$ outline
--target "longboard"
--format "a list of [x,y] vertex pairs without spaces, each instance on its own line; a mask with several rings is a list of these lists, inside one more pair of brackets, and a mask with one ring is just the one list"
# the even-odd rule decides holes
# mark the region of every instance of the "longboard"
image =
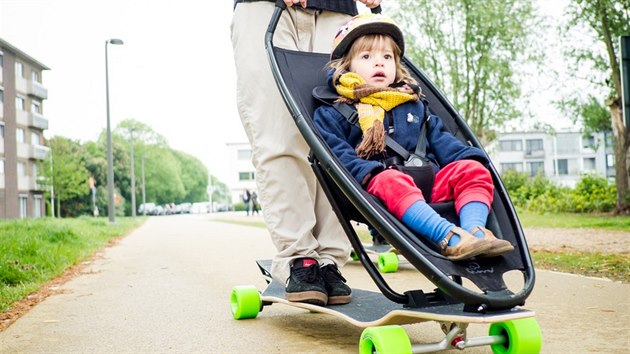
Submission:
[[[420,308],[411,308],[392,302],[381,293],[362,289],[352,289],[352,302],[343,305],[321,306],[306,303],[292,302],[286,299],[284,285],[273,279],[270,272],[271,260],[256,261],[268,284],[262,293],[252,286],[242,286],[234,288],[231,296],[232,312],[235,319],[255,318],[263,307],[277,303],[303,309],[308,311],[327,314],[338,318],[360,328],[365,328],[360,341],[360,352],[370,352],[374,349],[381,353],[394,352],[412,353],[412,348],[408,336],[401,325],[433,321],[440,323],[446,337],[438,343],[424,344],[414,344],[414,348],[424,347],[423,352],[488,345],[497,353],[508,353],[519,352],[536,353],[540,351],[541,341],[540,329],[534,318],[534,312],[526,309],[517,308],[489,313],[474,313],[464,311],[464,305],[460,303]],[[466,329],[469,324],[490,324],[489,335],[484,337],[466,338]]]

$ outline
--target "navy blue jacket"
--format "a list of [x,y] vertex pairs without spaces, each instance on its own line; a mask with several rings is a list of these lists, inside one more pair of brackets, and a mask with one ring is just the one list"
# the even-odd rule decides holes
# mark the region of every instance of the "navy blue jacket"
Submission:
[[[374,171],[373,175],[385,167],[381,161],[361,159],[357,156],[355,150],[362,138],[362,132],[358,126],[352,124],[332,106],[324,105],[316,109],[313,119],[316,127],[333,152],[359,183],[363,181],[366,175]],[[485,154],[481,149],[465,144],[448,131],[439,116],[429,115],[427,119],[427,157],[434,163],[436,172],[443,166],[455,161],[465,159],[474,159],[488,166],[488,160]],[[386,113],[384,124],[393,139],[410,152],[414,151],[418,142],[425,104],[421,102],[408,102],[400,105]],[[388,127],[393,127],[393,133]],[[389,123],[393,118],[393,124]]]

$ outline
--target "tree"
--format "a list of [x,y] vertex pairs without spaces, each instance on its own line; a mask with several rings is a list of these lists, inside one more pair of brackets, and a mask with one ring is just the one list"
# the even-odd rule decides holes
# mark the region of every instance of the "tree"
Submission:
[[208,171],[201,161],[194,157],[182,152],[177,151],[173,151],[174,157],[178,160],[180,173],[185,192],[185,194],[181,200],[176,200],[177,203],[184,202],[198,202],[208,200],[207,188],[208,184]]
[[[572,43],[573,47],[567,53],[567,57],[573,60],[574,68],[573,72],[580,73],[579,68],[589,64],[591,69],[587,79],[595,89],[604,87],[606,92],[602,100],[609,110],[610,124],[614,140],[615,166],[615,178],[617,190],[616,213],[630,213],[630,205],[628,201],[629,184],[628,163],[630,140],[628,129],[623,120],[621,109],[621,76],[618,55],[620,49],[619,36],[630,34],[630,2],[613,0],[573,0],[568,9],[570,20],[566,28],[567,35],[572,35],[571,30],[578,30],[586,27],[600,47],[579,48],[579,43]],[[574,101],[572,105],[577,113],[582,117],[586,126],[592,129],[601,129],[601,118],[594,118],[593,97],[584,102]]]
[[401,0],[398,4],[399,10],[394,17],[404,27],[406,42],[406,55],[422,69],[449,98],[480,140],[486,142],[494,138],[494,130],[521,116],[517,103],[521,95],[521,84],[517,64],[522,61],[537,63],[541,61],[542,53],[536,46],[537,31],[542,27],[541,19],[536,16],[531,0]]
[[80,143],[61,136],[55,136],[48,142],[52,155],[52,173],[50,168],[45,168],[43,172],[45,177],[48,181],[52,180],[55,195],[57,216],[75,216],[79,213],[76,205],[72,207],[68,207],[65,203],[76,204],[81,203],[73,199],[77,197],[83,199],[89,194],[89,173],[84,164],[85,156],[85,152]]

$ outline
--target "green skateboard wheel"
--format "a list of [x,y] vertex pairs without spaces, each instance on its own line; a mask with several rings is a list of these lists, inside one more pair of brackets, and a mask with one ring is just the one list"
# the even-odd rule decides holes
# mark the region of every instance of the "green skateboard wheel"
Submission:
[[397,325],[390,325],[392,326],[370,327],[365,329],[361,336],[359,346],[359,354],[371,354],[376,352],[385,354],[392,353],[403,354],[412,353],[412,347],[408,335],[402,327]]
[[255,318],[260,311],[262,303],[261,300],[260,295],[256,287],[252,286],[237,286],[232,289],[231,296],[231,309],[234,319],[238,320],[243,319]]
[[350,256],[353,261],[358,261],[359,259],[359,257],[354,250],[352,252],[351,250]]
[[540,328],[537,322],[534,317],[490,324],[489,335],[501,335],[505,337],[505,343],[493,344],[491,348],[494,354],[534,353],[539,353],[542,346],[542,337]]
[[396,253],[390,252],[386,252],[379,255],[378,262],[378,266],[379,270],[383,273],[390,273],[398,271],[398,257]]

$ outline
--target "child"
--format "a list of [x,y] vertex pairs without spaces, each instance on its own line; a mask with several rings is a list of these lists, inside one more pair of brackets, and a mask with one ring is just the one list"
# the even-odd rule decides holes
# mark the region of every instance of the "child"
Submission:
[[[404,49],[403,35],[394,21],[381,15],[363,14],[354,17],[340,29],[334,40],[329,73],[329,83],[341,97],[337,101],[353,104],[357,110],[360,127],[353,125],[332,106],[321,106],[314,113],[314,123],[333,152],[361,185],[371,194],[381,199],[388,210],[413,231],[436,244],[444,256],[452,260],[464,260],[475,256],[494,257],[515,249],[507,240],[498,239],[485,226],[492,201],[494,188],[491,176],[484,164],[489,164],[486,156],[481,150],[463,143],[446,130],[440,118],[434,115],[425,116],[425,105],[419,88],[400,62]],[[431,202],[454,200],[461,227],[456,226],[436,213],[427,203],[426,198],[410,176],[383,162],[389,157],[385,142],[385,132],[406,150],[413,152],[418,142],[422,124],[426,124],[427,147],[426,156],[432,163],[435,175],[431,193]]]

